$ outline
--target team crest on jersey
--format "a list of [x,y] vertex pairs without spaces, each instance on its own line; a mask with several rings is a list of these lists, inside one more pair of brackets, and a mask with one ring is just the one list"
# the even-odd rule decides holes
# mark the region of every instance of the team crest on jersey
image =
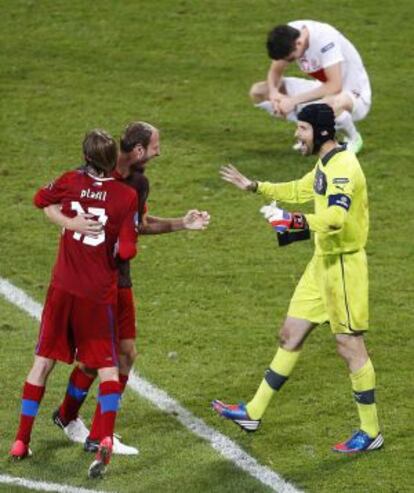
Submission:
[[315,174],[314,187],[314,192],[320,195],[325,195],[327,188],[327,179],[325,174],[318,168],[317,169]]

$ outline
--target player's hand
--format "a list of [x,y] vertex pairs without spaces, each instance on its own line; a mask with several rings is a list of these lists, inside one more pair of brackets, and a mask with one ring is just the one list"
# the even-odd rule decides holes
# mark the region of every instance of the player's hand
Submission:
[[238,188],[242,190],[249,191],[255,191],[257,188],[257,183],[251,180],[238,171],[236,167],[231,164],[226,165],[221,167],[220,172],[222,179],[234,185]]
[[266,205],[261,208],[260,211],[264,216],[265,218],[277,232],[282,233],[292,229],[295,230],[304,229],[308,229],[307,221],[304,215],[300,213],[291,213],[283,209],[278,207],[275,201],[270,204],[271,205]]
[[294,99],[288,96],[283,95],[282,94],[277,101],[277,111],[284,117],[285,117],[290,113],[295,110],[296,104]]
[[210,220],[210,216],[207,211],[190,210],[184,215],[183,220],[184,228],[190,230],[202,230],[206,229],[209,224]]
[[281,100],[284,96],[283,94],[276,90],[269,95],[273,108],[275,115],[279,116],[283,116],[281,112],[279,104]]
[[96,217],[92,214],[87,213],[83,214],[79,214],[72,218],[67,218],[65,228],[74,231],[83,235],[95,238],[101,233],[103,228],[103,224],[96,220],[91,218]]

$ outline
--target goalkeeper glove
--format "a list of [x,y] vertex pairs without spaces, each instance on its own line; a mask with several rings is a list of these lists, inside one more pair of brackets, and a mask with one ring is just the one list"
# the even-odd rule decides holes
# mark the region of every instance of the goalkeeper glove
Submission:
[[270,205],[264,206],[259,210],[276,231],[277,233],[277,238],[279,246],[284,246],[293,242],[310,239],[310,231],[305,216],[300,213],[291,213],[282,209],[277,207],[276,202],[272,202]]
[[260,211],[275,230],[279,233],[284,233],[289,230],[301,230],[308,229],[307,222],[304,215],[300,213],[291,213],[285,210],[278,207],[277,206],[276,202],[273,202],[269,205],[263,206]]

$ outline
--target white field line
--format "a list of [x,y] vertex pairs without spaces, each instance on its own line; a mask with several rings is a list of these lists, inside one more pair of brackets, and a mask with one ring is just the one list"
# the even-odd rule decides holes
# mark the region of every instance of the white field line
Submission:
[[67,485],[42,481],[37,481],[6,475],[0,475],[0,484],[5,484],[17,486],[37,491],[43,491],[65,493],[109,493],[101,491],[74,487]]
[[[128,383],[131,389],[163,411],[173,416],[188,429],[198,436],[209,442],[211,446],[225,458],[274,491],[281,493],[302,493],[299,489],[287,482],[271,469],[261,465],[252,457],[244,451],[234,442],[224,435],[207,425],[200,419],[187,410],[165,392],[141,377],[131,372],[130,378]],[[23,310],[36,320],[40,320],[42,306],[36,302],[23,291],[4,279],[0,277],[0,295]]]

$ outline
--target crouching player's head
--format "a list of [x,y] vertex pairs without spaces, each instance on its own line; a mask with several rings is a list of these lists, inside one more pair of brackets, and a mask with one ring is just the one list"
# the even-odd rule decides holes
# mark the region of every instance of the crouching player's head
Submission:
[[118,155],[117,143],[111,135],[104,130],[100,129],[93,129],[85,135],[83,143],[83,152],[86,165],[91,168],[100,176],[109,176],[116,164]]
[[297,116],[298,120],[295,135],[301,146],[300,149],[303,155],[318,154],[325,143],[329,141],[335,141],[335,116],[331,107],[326,104],[311,104],[304,107]]

